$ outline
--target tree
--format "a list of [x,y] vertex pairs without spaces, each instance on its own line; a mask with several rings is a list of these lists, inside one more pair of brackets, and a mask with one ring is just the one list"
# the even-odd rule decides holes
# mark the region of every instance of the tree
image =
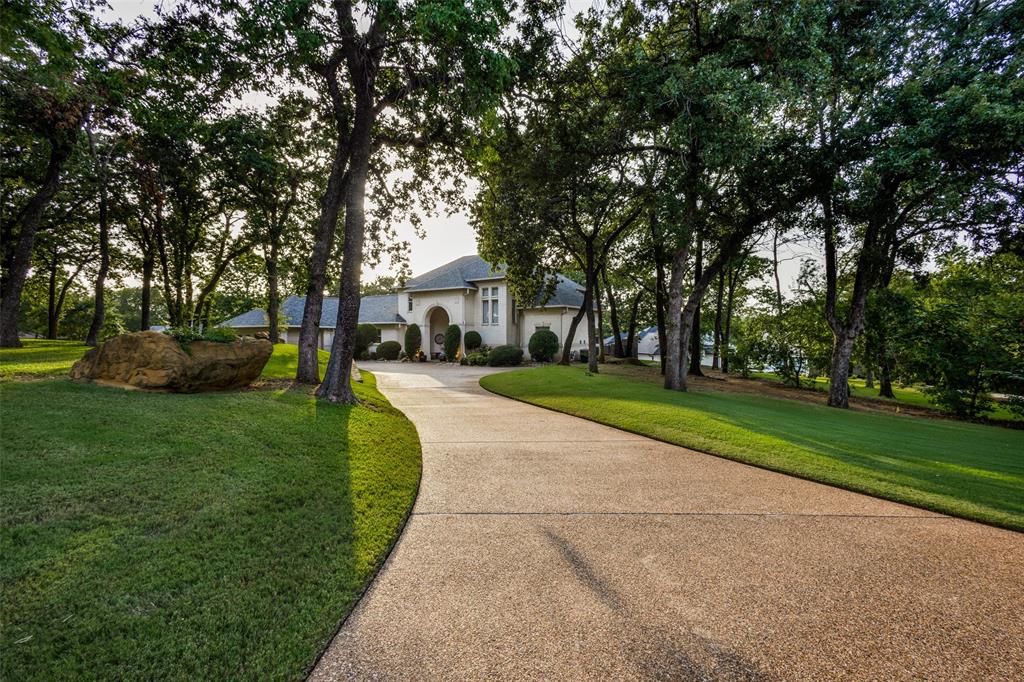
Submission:
[[309,161],[314,158],[310,147],[314,142],[305,122],[311,115],[311,104],[302,95],[286,94],[280,101],[262,114],[251,111],[240,111],[216,123],[213,133],[214,144],[222,151],[220,158],[225,174],[240,190],[236,204],[246,215],[246,232],[261,249],[266,272],[267,286],[267,309],[271,341],[279,343],[280,280],[284,249],[297,238],[301,228],[300,220],[309,198],[310,183],[317,169]]
[[90,4],[84,3],[69,13],[63,3],[46,3],[25,6],[5,12],[0,69],[0,137],[9,151],[30,160],[18,169],[19,180],[13,191],[5,197],[2,229],[3,261],[0,301],[0,347],[19,347],[18,326],[22,291],[31,263],[37,231],[47,208],[60,187],[62,174],[75,149],[82,126],[94,104],[100,75],[92,58],[92,37],[101,35],[102,31],[89,14]]
[[[1010,85],[1021,78],[1021,63],[1010,56],[1024,29],[1018,12],[1001,3],[963,5],[923,1],[882,3],[858,6],[839,3],[823,6],[822,76],[809,93],[807,130],[816,136],[819,222],[824,245],[826,272],[825,318],[834,336],[830,378],[829,406],[848,407],[848,379],[853,351],[864,324],[870,292],[888,281],[895,264],[908,245],[925,235],[965,224],[950,217],[966,217],[955,207],[981,183],[1005,176],[1019,166],[1021,149],[1020,102]],[[840,253],[844,241],[852,245],[853,285],[846,301],[839,301]]]

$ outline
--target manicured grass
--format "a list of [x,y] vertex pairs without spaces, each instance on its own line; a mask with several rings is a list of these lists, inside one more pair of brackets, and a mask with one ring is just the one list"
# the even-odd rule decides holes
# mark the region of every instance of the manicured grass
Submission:
[[901,502],[1024,531],[1024,431],[951,421],[838,410],[804,402],[741,393],[711,392],[672,393],[655,384],[623,376],[591,375],[580,369],[555,366],[489,375],[481,379],[481,386],[496,393],[694,449]]
[[[851,377],[849,382],[851,395],[880,401],[888,404],[899,403],[942,411],[917,387],[893,385],[893,391],[896,400],[879,397],[878,388],[870,388],[866,387],[864,378]],[[813,379],[801,377],[801,385],[806,388],[823,392],[828,392],[830,385],[829,377],[817,377]],[[994,410],[986,415],[990,420],[1018,421],[1022,419],[1002,405],[997,404]],[[783,383],[783,379],[777,374],[770,372],[754,372],[750,376],[778,383]]]
[[[78,384],[62,379],[0,381],[2,454],[0,560],[3,629],[0,633],[0,679],[299,679],[304,675],[387,554],[412,506],[419,480],[420,448],[414,426],[376,391],[372,374],[363,372],[364,383],[354,386],[364,405],[350,408],[317,402],[305,389],[258,390],[192,395],[150,393]],[[283,376],[295,353],[294,346],[277,346],[265,377]],[[44,372],[54,371],[51,357]]]
[[49,376],[66,375],[72,365],[90,348],[79,342],[35,339],[22,339],[23,347],[11,349],[0,349],[0,378],[11,378],[23,376]]

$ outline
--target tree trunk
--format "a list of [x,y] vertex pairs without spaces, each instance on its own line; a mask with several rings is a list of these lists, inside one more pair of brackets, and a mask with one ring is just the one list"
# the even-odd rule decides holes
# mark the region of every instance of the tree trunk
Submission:
[[879,385],[879,396],[884,398],[895,399],[895,397],[892,386],[891,371],[891,364],[889,358],[883,356],[880,366]]
[[142,265],[141,315],[140,324],[140,330],[145,331],[149,329],[151,325],[151,306],[152,280],[155,264],[154,255],[150,252],[144,254]]
[[658,257],[656,264],[655,301],[657,330],[659,342],[660,373],[665,377],[667,358],[666,352],[667,344],[667,308],[668,304],[666,292],[664,262]]
[[48,265],[48,305],[46,338],[52,340],[57,339],[57,330],[56,281],[58,260],[56,246],[53,253],[53,258]]
[[579,324],[585,316],[587,307],[591,305],[591,300],[589,291],[585,291],[584,300],[582,306],[572,318],[568,332],[566,336],[563,340],[563,347],[560,359],[558,364],[568,366],[571,362],[571,354],[573,341]]
[[602,269],[602,278],[604,285],[609,310],[611,329],[613,336],[613,357],[620,358],[626,357],[626,353],[623,346],[621,335],[620,321],[618,317],[617,308],[613,292],[607,278],[606,272]]
[[724,295],[725,273],[724,267],[719,273],[718,284],[716,294],[716,308],[714,326],[713,355],[712,364],[712,368],[716,370],[720,369],[720,363],[722,332],[723,302]]
[[831,365],[828,405],[833,407],[848,408],[849,404],[849,376],[850,364],[857,335],[853,330],[846,328],[836,335],[834,343]]
[[591,320],[589,327],[594,330],[593,334],[588,334],[588,366],[590,363],[590,353],[594,352],[594,345],[593,340],[595,337],[597,341],[596,345],[597,357],[593,364],[596,372],[596,362],[604,363],[603,318],[602,295],[596,272],[593,277],[594,298],[596,305],[596,320]]
[[637,350],[638,344],[636,337],[636,333],[638,321],[638,312],[643,292],[641,287],[637,293],[632,302],[626,342],[626,356],[636,358],[638,354]]
[[347,193],[349,152],[348,145],[339,136],[326,189],[320,201],[320,213],[316,238],[314,243],[298,344],[298,362],[296,382],[314,385],[320,381],[318,347],[319,325],[322,312],[323,297],[327,279],[327,263],[333,248],[340,212]]
[[[703,353],[703,344],[702,340],[700,299],[693,313],[691,335],[689,373],[698,376],[704,376],[701,368]],[[695,257],[694,278],[695,292],[703,274],[703,237],[698,234]]]
[[105,305],[104,294],[105,282],[110,266],[109,230],[108,219],[108,207],[106,181],[104,169],[99,205],[99,237],[100,263],[95,282],[94,293],[94,312],[88,333],[85,342],[86,346],[97,346],[105,316]]
[[268,280],[268,313],[269,335],[271,343],[276,344],[280,342],[279,325],[279,278],[277,256],[277,246],[275,243],[270,250],[271,256],[266,260],[266,265]]
[[52,144],[47,167],[41,187],[29,201],[21,217],[17,244],[14,249],[7,280],[3,282],[3,291],[0,300],[0,347],[20,347],[21,343],[18,334],[18,324],[20,315],[21,295],[30,265],[36,234],[44,212],[58,189],[62,170],[72,151],[71,144]]
[[731,325],[734,307],[735,287],[738,276],[735,269],[731,268],[728,278],[728,291],[726,299],[725,317],[722,344],[722,372],[728,374],[730,370],[730,361]]
[[330,356],[324,379],[317,391],[317,396],[331,402],[353,404],[357,400],[350,383],[351,367],[353,362],[360,301],[360,280],[365,232],[365,195],[371,145],[371,136],[374,117],[372,98],[365,93],[357,93],[358,100],[352,135],[352,151],[346,196],[343,256],[337,320]]
[[[595,373],[599,372],[598,364],[600,349],[598,345],[604,339],[599,339],[596,325],[595,314],[599,314],[594,305],[587,305],[588,345],[588,372]],[[587,286],[592,292],[592,299],[597,299],[597,305],[600,306],[597,278],[593,265],[593,253],[588,248],[587,261]]]
[[683,340],[681,327],[683,302],[683,282],[689,249],[685,246],[676,250],[671,261],[666,320],[666,345],[661,348],[662,354],[666,357],[664,387],[670,390],[683,390],[683,375],[685,370],[682,344]]

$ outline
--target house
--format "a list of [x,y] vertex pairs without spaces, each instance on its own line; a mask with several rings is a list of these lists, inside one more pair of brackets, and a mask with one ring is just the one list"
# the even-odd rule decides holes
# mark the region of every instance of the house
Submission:
[[[513,298],[507,284],[502,266],[494,267],[477,255],[470,255],[455,260],[409,280],[404,288],[393,294],[361,297],[359,324],[373,324],[379,331],[378,342],[393,340],[404,344],[405,329],[412,323],[419,325],[422,333],[422,350],[431,357],[437,357],[442,350],[444,332],[450,324],[460,325],[464,337],[467,331],[477,331],[487,346],[517,345],[526,350],[531,335],[539,329],[550,329],[563,342],[574,316],[583,304],[583,287],[562,275],[555,275],[554,293],[546,301],[539,297],[525,305]],[[302,296],[289,296],[282,302],[280,316],[285,342],[297,344],[305,300]],[[268,330],[266,311],[256,309],[223,322],[220,326],[231,327],[245,335]],[[318,345],[325,350],[332,345],[338,302],[337,297],[324,297]],[[573,340],[573,349],[585,349],[587,345],[587,325],[582,319]]]

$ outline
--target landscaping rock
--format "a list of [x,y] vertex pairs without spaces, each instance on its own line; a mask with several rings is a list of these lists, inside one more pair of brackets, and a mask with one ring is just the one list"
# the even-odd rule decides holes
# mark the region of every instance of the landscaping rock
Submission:
[[70,375],[72,379],[136,388],[187,393],[230,389],[245,386],[258,378],[273,351],[273,345],[267,340],[244,337],[232,343],[197,341],[191,343],[187,352],[171,337],[160,332],[146,331],[113,337],[89,352],[73,366]]

